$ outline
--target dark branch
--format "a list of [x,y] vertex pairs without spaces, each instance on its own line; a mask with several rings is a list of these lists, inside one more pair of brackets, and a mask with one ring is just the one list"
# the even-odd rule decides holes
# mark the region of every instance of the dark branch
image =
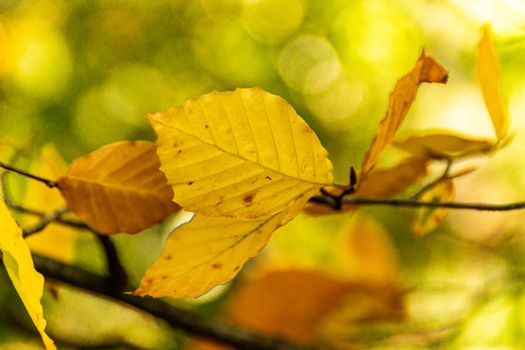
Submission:
[[110,279],[112,286],[112,290],[123,291],[127,283],[127,274],[121,263],[117,250],[113,242],[110,237],[99,234],[95,232],[102,246],[105,253],[107,264],[107,268],[109,273]]
[[33,257],[36,269],[47,277],[102,295],[135,307],[167,321],[173,327],[195,336],[218,342],[241,349],[252,350],[314,350],[309,347],[293,344],[279,338],[267,337],[238,328],[230,325],[206,318],[192,312],[169,305],[157,299],[136,297],[130,294],[123,294],[113,289],[111,280],[86,271],[82,269],[34,254]]
[[61,215],[68,211],[68,207],[63,207],[41,217],[41,220],[33,226],[26,227],[23,229],[23,233],[24,237],[37,233],[41,231],[47,227],[50,223],[59,219]]
[[[444,202],[422,201],[411,198],[392,199],[378,198],[344,198],[343,203],[347,205],[379,205],[399,207],[420,207],[443,208],[474,210],[485,211],[506,211],[524,209],[525,207],[525,202],[518,202],[499,204],[476,203],[464,202]],[[310,199],[311,202],[334,208],[333,200],[324,196],[315,196]]]
[[19,174],[32,179],[40,182],[43,183],[50,188],[52,188],[56,187],[56,182],[49,179],[44,178],[30,173],[20,169],[14,167],[8,164],[1,162],[0,163],[0,168],[2,168]]

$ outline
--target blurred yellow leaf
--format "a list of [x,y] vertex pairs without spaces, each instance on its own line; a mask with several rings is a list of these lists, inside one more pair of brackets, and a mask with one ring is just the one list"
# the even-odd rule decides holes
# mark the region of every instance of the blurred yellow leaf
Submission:
[[501,72],[497,56],[492,41],[492,35],[490,26],[486,25],[482,30],[482,37],[478,45],[479,54],[476,72],[484,99],[486,105],[491,118],[498,141],[503,139],[506,135],[508,130],[509,119],[507,103],[503,95],[501,88]]
[[[417,209],[415,219],[412,225],[412,229],[415,235],[422,236],[431,232],[437,228],[441,222],[445,219],[448,214],[449,208],[437,208],[423,207]],[[452,201],[454,199],[455,195],[454,185],[452,180],[447,180],[442,182],[441,182],[423,194],[420,198],[421,201],[444,202]]]
[[122,141],[105,146],[93,152],[74,161],[64,176],[58,180],[58,187],[70,208],[78,217],[95,230],[104,234],[112,234],[121,232],[130,233],[137,233],[161,221],[178,207],[171,201],[173,193],[167,183],[164,175],[159,169],[160,164],[155,152],[155,145],[145,141]]
[[447,71],[437,62],[432,58],[422,53],[412,71],[407,74],[398,80],[394,89],[389,98],[389,103],[386,115],[379,124],[378,130],[374,139],[368,151],[363,160],[361,168],[361,177],[363,180],[370,171],[374,168],[378,161],[382,152],[392,140],[396,132],[399,128],[416,96],[419,85],[424,82],[433,83],[446,83],[448,76]]
[[[59,224],[51,223],[43,230],[37,234],[29,236],[26,240],[31,250],[39,254],[50,257],[63,262],[70,262],[73,257],[73,251],[75,243],[75,230],[69,227]],[[66,205],[62,196],[55,190],[50,189],[38,182],[32,181],[28,181],[26,189],[27,189],[24,203],[27,208],[31,208],[45,212],[62,207]],[[42,149],[31,165],[30,172],[48,178],[56,178],[66,172],[67,166],[63,159],[53,145],[46,145]],[[24,220],[24,225],[31,225],[38,222],[40,218],[27,216]]]
[[302,194],[332,183],[332,166],[327,157],[327,153],[310,127],[300,118],[292,107],[283,99],[257,88],[236,89],[232,92],[213,92],[188,101],[183,106],[150,115],[149,118],[158,136],[157,143],[161,169],[166,175],[174,191],[174,201],[187,210],[208,216],[223,216],[246,219],[258,219],[280,212]]
[[273,232],[295,217],[302,209],[307,200],[318,190],[314,189],[301,195],[290,207],[276,214],[262,219],[246,221],[234,218],[222,217],[208,217],[196,214],[190,222],[175,230],[167,240],[167,244],[161,256],[154,265],[150,267],[142,279],[140,287],[134,292],[138,295],[150,295],[156,297],[168,296],[175,297],[199,296],[205,293],[218,284],[223,284],[235,277],[245,263],[257,254],[268,242]]
[[14,286],[20,297],[32,320],[41,336],[47,350],[56,349],[55,345],[45,332],[46,322],[44,318],[42,306],[40,302],[43,293],[44,281],[42,275],[35,270],[29,248],[22,236],[21,230],[10,214],[3,200],[0,200],[0,223],[1,227],[0,242],[0,249],[2,253],[3,263]]
[[433,131],[418,135],[413,135],[402,141],[394,141],[393,145],[410,153],[415,156],[433,158],[461,158],[471,155],[488,153],[493,149],[494,143],[486,139],[478,139],[445,131]]

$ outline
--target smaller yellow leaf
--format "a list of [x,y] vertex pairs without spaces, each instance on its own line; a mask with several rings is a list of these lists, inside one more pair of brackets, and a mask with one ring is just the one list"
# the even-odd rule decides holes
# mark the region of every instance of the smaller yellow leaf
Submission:
[[477,45],[479,51],[476,72],[486,106],[490,115],[498,141],[503,139],[507,134],[509,122],[509,117],[507,103],[503,95],[501,88],[501,73],[499,64],[495,49],[492,40],[491,26],[485,25],[482,30],[482,37]]
[[415,156],[433,158],[460,158],[472,155],[489,153],[493,148],[494,144],[491,140],[474,138],[469,136],[465,136],[445,131],[433,131],[417,135],[413,135],[402,141],[393,142],[393,145],[410,153]]
[[46,322],[44,318],[42,306],[40,302],[43,293],[44,285],[44,280],[41,274],[35,270],[29,248],[22,236],[21,230],[10,214],[2,198],[0,201],[0,225],[1,229],[0,240],[0,247],[3,257],[3,262],[9,276],[24,305],[37,329],[41,336],[47,350],[52,350],[56,349],[55,345],[45,332]]
[[163,173],[159,170],[160,164],[155,152],[156,148],[154,144],[146,141],[123,141],[107,145],[87,155],[75,160],[64,176],[58,180],[58,187],[70,208],[78,217],[95,230],[103,234],[128,233],[137,233],[161,221],[178,208],[172,201],[173,193]]
[[[446,217],[448,214],[449,208],[418,208],[416,212],[416,216],[412,225],[412,229],[415,235],[420,236],[426,235],[436,229],[439,225]],[[447,180],[438,184],[422,195],[420,199],[421,201],[444,202],[448,202],[453,200],[455,196],[454,184],[452,180]]]
[[404,120],[407,113],[416,96],[420,84],[424,82],[433,83],[446,83],[448,76],[447,71],[436,61],[432,58],[422,53],[413,69],[399,80],[393,90],[389,97],[389,103],[386,115],[379,124],[377,133],[362,163],[361,170],[361,181],[374,168],[378,161],[382,152],[391,141]]
[[[29,236],[26,241],[33,252],[50,257],[63,262],[70,262],[73,257],[73,251],[75,243],[75,230],[69,227],[59,224],[51,223],[42,231],[37,234]],[[28,181],[25,199],[25,207],[32,208],[45,212],[67,205],[59,193],[35,181]],[[40,153],[33,162],[30,169],[32,173],[48,178],[56,178],[66,172],[67,166],[58,152],[51,144],[43,147]],[[24,218],[24,225],[31,225],[36,223],[41,219],[34,217]]]
[[225,217],[208,217],[196,214],[190,222],[176,229],[167,240],[167,244],[161,256],[153,266],[148,269],[135,293],[141,296],[148,295],[156,297],[170,296],[175,297],[198,297],[217,285],[226,283],[235,277],[245,263],[251,258],[258,254],[268,242],[273,232],[295,217],[302,209],[308,199],[319,190],[315,189],[303,195],[287,209],[281,212],[262,219],[249,221]]

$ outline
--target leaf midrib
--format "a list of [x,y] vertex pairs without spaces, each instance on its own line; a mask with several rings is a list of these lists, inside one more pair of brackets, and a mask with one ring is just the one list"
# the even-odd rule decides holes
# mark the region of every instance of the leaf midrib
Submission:
[[285,177],[290,178],[318,186],[327,186],[332,185],[332,183],[318,182],[313,181],[304,179],[300,177],[296,177],[285,173],[279,170],[270,168],[258,162],[255,162],[244,157],[238,154],[227,151],[218,145],[203,140],[199,137],[180,129],[162,122],[155,118],[152,121],[163,126],[177,131],[187,136],[192,137],[196,139],[202,143],[206,145],[214,147],[222,152],[244,160],[245,161],[256,165],[268,171],[278,173]]

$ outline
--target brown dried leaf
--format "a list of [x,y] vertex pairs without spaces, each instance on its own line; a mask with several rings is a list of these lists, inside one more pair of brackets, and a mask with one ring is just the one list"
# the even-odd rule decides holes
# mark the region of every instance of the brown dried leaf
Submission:
[[178,208],[176,204],[172,202],[173,193],[164,175],[159,169],[160,164],[155,152],[156,148],[154,144],[146,141],[122,141],[105,146],[83,157],[76,159],[63,177],[59,178],[57,186],[65,199],[69,207],[78,217],[95,230],[104,234],[113,234],[121,232],[130,233],[137,233],[161,221],[168,215]]
[[448,76],[447,71],[437,62],[423,52],[416,63],[415,67],[406,75],[399,79],[394,89],[389,98],[389,103],[386,115],[379,124],[378,130],[374,139],[362,163],[361,172],[361,181],[374,168],[378,161],[382,152],[392,140],[396,132],[399,128],[416,96],[419,85],[424,82],[433,83],[446,83]]

